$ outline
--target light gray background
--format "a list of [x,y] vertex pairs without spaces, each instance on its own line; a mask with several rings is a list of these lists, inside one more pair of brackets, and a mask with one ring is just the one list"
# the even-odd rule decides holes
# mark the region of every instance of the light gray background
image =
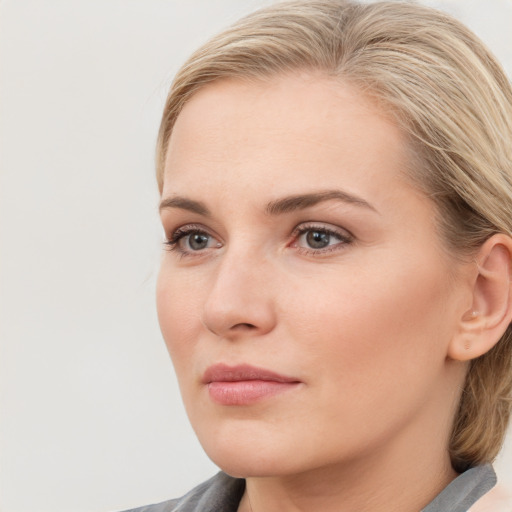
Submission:
[[[0,511],[5,512],[99,512],[122,509],[180,495],[216,470],[203,454],[186,420],[170,363],[159,332],[154,307],[154,283],[158,265],[161,236],[156,213],[157,195],[153,177],[153,148],[159,117],[171,77],[185,57],[211,34],[248,11],[265,3],[261,0],[5,0],[0,3],[0,140],[0,216],[1,242],[0,293]],[[494,50],[512,74],[512,0],[430,2],[464,19]],[[512,441],[497,464],[501,480],[512,489]]]

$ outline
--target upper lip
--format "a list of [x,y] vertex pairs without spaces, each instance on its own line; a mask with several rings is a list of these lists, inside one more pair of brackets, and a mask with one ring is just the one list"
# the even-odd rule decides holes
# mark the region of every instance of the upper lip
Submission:
[[221,363],[209,367],[203,375],[202,381],[205,385],[214,382],[231,382],[242,381],[259,380],[281,382],[286,383],[299,382],[298,379],[284,376],[270,370],[249,365],[243,364],[232,366]]

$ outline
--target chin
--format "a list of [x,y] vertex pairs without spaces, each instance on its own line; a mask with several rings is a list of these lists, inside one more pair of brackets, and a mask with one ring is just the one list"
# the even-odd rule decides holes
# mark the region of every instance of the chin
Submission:
[[221,470],[230,475],[237,478],[260,477],[281,477],[302,474],[306,472],[339,463],[345,456],[349,459],[353,457],[352,448],[343,453],[345,447],[339,445],[337,450],[332,446],[317,438],[310,438],[307,431],[302,432],[295,429],[287,429],[282,424],[280,428],[272,428],[267,425],[263,426],[257,422],[253,423],[246,421],[239,424],[224,425],[220,428],[197,433],[203,448],[208,456]]
[[279,453],[265,454],[258,454],[243,452],[232,452],[230,453],[216,453],[212,455],[208,454],[213,462],[223,471],[229,475],[237,478],[266,477],[273,477],[286,476],[296,474],[303,472],[306,468],[300,464],[293,464],[293,461],[284,461],[282,457]]
[[259,428],[252,429],[246,427],[249,425],[240,425],[240,428],[231,429],[220,429],[214,433],[210,431],[203,437],[199,431],[198,436],[204,450],[211,460],[223,471],[231,476],[240,478],[255,477],[266,477],[290,474],[304,470],[304,452],[296,448],[301,443],[291,442],[282,436],[276,436]]

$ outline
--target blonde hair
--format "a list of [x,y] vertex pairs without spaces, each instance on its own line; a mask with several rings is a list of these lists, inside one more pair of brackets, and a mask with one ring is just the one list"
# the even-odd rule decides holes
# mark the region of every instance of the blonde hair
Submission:
[[[355,85],[391,114],[408,138],[412,156],[411,175],[437,206],[440,229],[452,253],[467,258],[491,235],[499,232],[512,235],[512,88],[500,65],[477,37],[463,25],[444,13],[416,4],[388,1],[366,4],[341,0],[295,0],[281,3],[256,11],[215,37],[192,55],[175,77],[165,106],[157,143],[157,181],[162,192],[164,160],[173,126],[182,108],[194,93],[209,83],[223,78],[266,79],[276,75],[301,69],[315,69]],[[501,448],[511,412],[512,375],[512,332],[510,328],[490,352],[471,362],[450,438],[452,465],[458,471],[493,460]]]

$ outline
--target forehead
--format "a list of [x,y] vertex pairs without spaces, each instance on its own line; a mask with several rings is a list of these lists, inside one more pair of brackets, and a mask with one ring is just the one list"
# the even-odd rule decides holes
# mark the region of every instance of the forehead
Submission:
[[386,168],[395,177],[408,167],[408,155],[404,137],[392,120],[378,109],[372,101],[347,83],[316,73],[303,72],[277,77],[264,81],[221,80],[204,87],[193,96],[183,109],[176,122],[169,142],[164,173],[164,194],[179,184],[196,183],[198,178],[208,176],[208,180],[231,180],[248,176],[259,179],[292,180],[298,187],[345,176],[356,181],[366,179]]

